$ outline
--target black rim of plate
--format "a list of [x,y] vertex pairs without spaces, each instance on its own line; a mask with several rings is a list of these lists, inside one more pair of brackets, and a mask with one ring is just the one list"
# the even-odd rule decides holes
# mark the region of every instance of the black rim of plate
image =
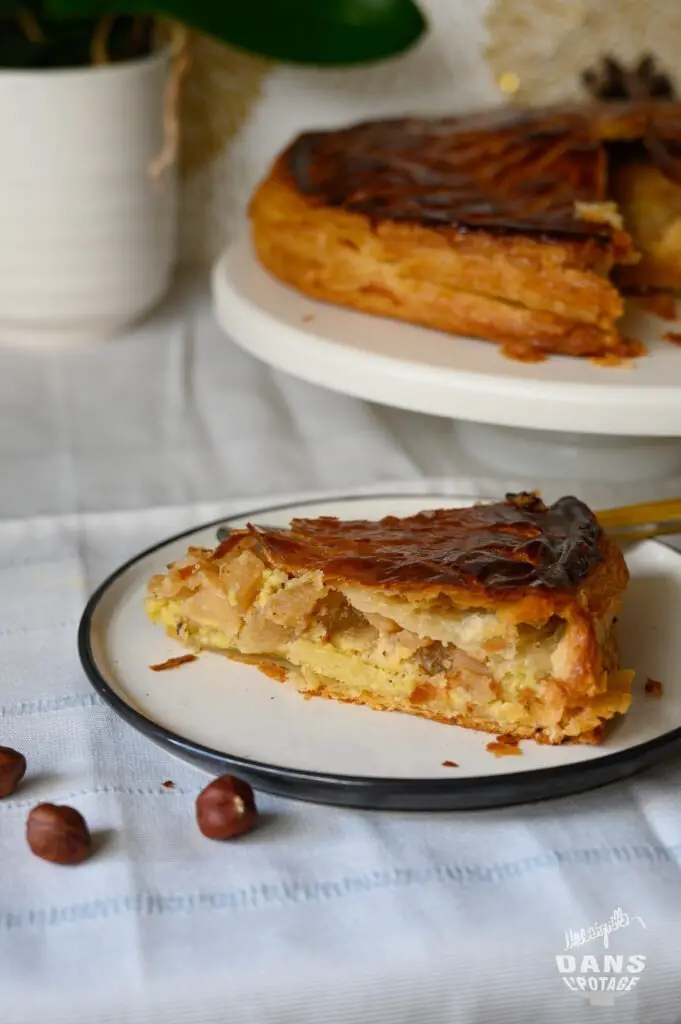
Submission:
[[167,538],[132,557],[106,578],[90,598],[83,613],[78,629],[78,651],[83,670],[97,693],[121,718],[166,751],[213,774],[235,773],[263,791],[294,799],[364,809],[423,811],[484,809],[558,798],[593,789],[630,776],[661,761],[681,748],[681,726],[635,746],[585,761],[500,775],[417,779],[344,775],[290,768],[231,755],[186,738],[162,726],[133,708],[113,689],[98,666],[90,641],[96,609],[111,586],[138,562],[166,546],[199,532],[275,512],[337,502],[401,500],[446,501],[485,501],[494,499],[456,495],[400,492],[325,496],[261,507],[200,525]]

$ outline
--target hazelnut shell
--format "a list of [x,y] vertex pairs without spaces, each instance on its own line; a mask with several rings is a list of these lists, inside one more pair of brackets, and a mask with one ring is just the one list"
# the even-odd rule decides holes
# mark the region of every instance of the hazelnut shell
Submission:
[[25,757],[20,752],[8,747],[0,746],[0,799],[10,796],[16,789],[25,774],[27,765]]
[[214,779],[198,796],[196,802],[196,818],[199,829],[208,838],[221,840],[233,838],[245,834],[254,828],[258,820],[258,814],[251,786],[243,780],[227,775]]
[[31,851],[37,856],[49,862],[66,865],[79,864],[91,854],[92,839],[87,824],[79,812],[71,807],[42,803],[33,808],[28,815],[26,830],[26,838]]

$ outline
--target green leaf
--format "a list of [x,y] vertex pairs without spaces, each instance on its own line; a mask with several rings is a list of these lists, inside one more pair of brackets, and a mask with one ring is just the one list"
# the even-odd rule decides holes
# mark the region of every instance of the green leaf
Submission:
[[426,26],[425,19],[413,0],[158,0],[157,5],[151,0],[47,0],[46,7],[50,14],[61,17],[78,16],[96,17],[104,13],[128,15],[154,14],[180,22],[242,49],[275,60],[312,65],[347,65],[382,59],[404,51],[421,36]]

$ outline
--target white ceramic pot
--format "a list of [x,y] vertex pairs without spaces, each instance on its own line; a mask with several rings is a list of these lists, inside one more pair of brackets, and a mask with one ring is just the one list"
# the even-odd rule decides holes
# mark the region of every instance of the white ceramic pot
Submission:
[[156,303],[166,291],[175,261],[177,197],[174,165],[166,169],[160,181],[150,170],[164,143],[163,102],[169,64],[168,54],[161,52],[136,61],[84,69],[26,71],[0,70],[0,342],[52,346],[110,338]]

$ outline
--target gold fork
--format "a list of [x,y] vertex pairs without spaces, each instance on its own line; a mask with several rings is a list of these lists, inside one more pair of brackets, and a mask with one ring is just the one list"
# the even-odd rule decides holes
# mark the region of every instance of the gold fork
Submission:
[[681,533],[681,497],[655,502],[645,503],[598,511],[596,515],[600,524],[607,533],[619,542],[625,542]]

